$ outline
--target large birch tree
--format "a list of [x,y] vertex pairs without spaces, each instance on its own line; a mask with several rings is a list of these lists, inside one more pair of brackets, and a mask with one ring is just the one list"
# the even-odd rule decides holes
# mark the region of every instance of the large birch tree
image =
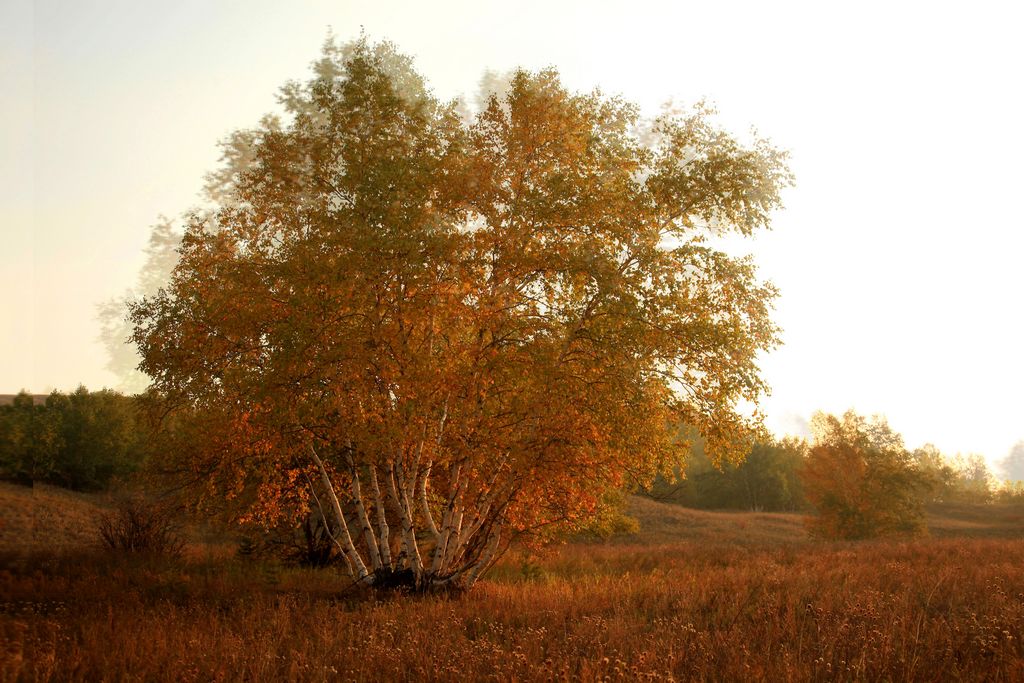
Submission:
[[776,291],[757,279],[753,263],[716,250],[707,238],[732,231],[747,235],[766,226],[790,177],[782,154],[761,140],[745,146],[713,125],[705,109],[644,122],[635,106],[615,98],[568,92],[554,71],[516,72],[508,88],[467,121],[458,104],[437,102],[409,61],[390,46],[363,42],[327,47],[309,82],[288,84],[280,98],[289,115],[235,137],[247,140],[246,164],[222,172],[221,209],[191,220],[169,286],[133,307],[134,339],[163,406],[193,416],[191,446],[178,454],[179,465],[214,496],[242,500],[248,518],[267,521],[302,510],[321,509],[331,521],[332,536],[354,581],[371,585],[472,586],[514,538],[525,533],[579,523],[591,516],[608,490],[648,479],[678,461],[682,449],[671,426],[684,422],[700,431],[714,457],[735,457],[758,420],[755,405],[767,389],[756,364],[757,354],[778,342],[768,311]]

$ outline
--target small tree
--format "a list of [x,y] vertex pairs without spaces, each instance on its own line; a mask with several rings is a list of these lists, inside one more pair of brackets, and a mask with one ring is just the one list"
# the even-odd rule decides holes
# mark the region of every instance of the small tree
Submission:
[[816,513],[807,520],[812,534],[828,538],[859,539],[888,535],[914,535],[924,533],[924,503],[934,483],[925,473],[916,467],[912,456],[905,449],[900,435],[892,431],[885,419],[877,416],[870,421],[849,410],[841,418],[818,412],[812,419],[813,443],[802,471],[805,495]]

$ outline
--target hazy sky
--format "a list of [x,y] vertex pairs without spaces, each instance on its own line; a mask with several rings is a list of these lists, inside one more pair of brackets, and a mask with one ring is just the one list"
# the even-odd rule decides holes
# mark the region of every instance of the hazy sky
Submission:
[[2,0],[0,12],[0,66],[4,95],[0,115],[0,231],[0,393],[117,385],[97,336],[96,305],[133,285],[150,227],[161,213],[174,217],[198,202],[203,175],[217,165],[217,139],[275,109],[275,92],[287,79],[304,77],[330,26],[342,40],[365,32],[398,43],[443,98],[473,93],[483,70],[556,65],[570,87],[619,93],[653,111],[669,97],[686,104],[705,98],[719,105],[722,123],[740,134],[753,126],[791,153],[798,186],[788,192],[773,231],[743,245],[782,292],[776,311],[787,344],[762,362],[774,392],[766,404],[770,427],[793,431],[816,409],[885,413],[913,448],[929,440],[947,452],[982,452],[995,462],[1024,436],[1024,271],[1021,267],[1024,136],[1022,4],[1010,3],[561,2],[386,2],[40,1]]

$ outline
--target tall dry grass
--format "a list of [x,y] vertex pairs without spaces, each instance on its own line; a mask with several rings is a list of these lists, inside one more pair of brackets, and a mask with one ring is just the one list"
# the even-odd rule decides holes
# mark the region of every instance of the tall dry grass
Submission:
[[541,558],[513,554],[477,589],[463,597],[374,595],[347,597],[339,592],[343,579],[328,571],[294,570],[233,560],[154,561],[106,559],[88,556],[16,560],[0,577],[3,680],[141,680],[154,681],[261,680],[768,680],[772,681],[951,680],[1024,681],[1024,540],[928,539],[918,541],[845,544],[787,543],[761,546],[707,543],[567,545]]

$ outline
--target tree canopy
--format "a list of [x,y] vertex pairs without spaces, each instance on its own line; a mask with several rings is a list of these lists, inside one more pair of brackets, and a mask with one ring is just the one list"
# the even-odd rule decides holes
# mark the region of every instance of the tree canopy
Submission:
[[267,118],[259,128],[234,135],[219,186],[219,210],[190,220],[169,286],[131,307],[135,341],[161,404],[192,415],[205,437],[178,463],[216,496],[244,499],[249,518],[270,520],[315,505],[332,512],[332,532],[354,579],[370,584],[403,579],[421,587],[472,584],[515,535],[587,519],[609,489],[648,479],[674,464],[683,452],[670,425],[693,425],[714,459],[736,457],[759,420],[753,407],[766,390],[755,360],[778,341],[769,313],[775,289],[757,278],[753,262],[717,250],[708,238],[731,231],[747,235],[766,226],[790,177],[784,155],[762,139],[746,145],[716,127],[706,107],[645,122],[634,105],[617,98],[569,92],[553,70],[514,73],[507,90],[467,121],[457,103],[438,102],[407,59],[390,45],[362,41],[340,46],[329,43],[310,80],[281,90],[287,120]]

